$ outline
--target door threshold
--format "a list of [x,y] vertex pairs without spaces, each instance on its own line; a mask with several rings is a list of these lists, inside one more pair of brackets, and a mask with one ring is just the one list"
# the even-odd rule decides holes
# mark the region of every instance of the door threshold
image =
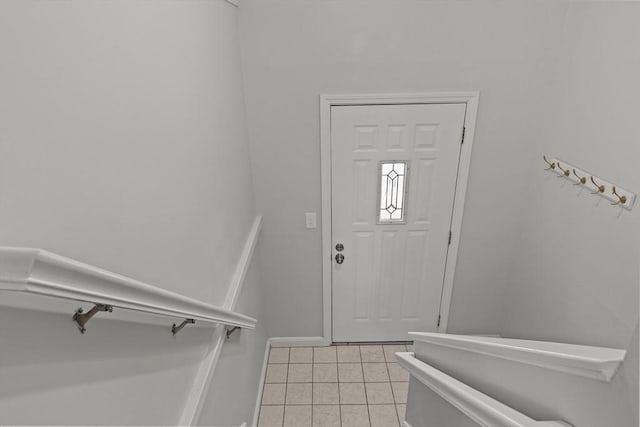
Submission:
[[414,341],[364,341],[362,342],[332,342],[332,346],[340,346],[361,345],[412,345]]

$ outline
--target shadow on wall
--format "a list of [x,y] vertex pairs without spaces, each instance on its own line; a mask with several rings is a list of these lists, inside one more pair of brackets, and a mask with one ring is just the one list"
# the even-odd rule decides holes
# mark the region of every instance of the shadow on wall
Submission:
[[[170,424],[175,422],[184,402],[184,396],[192,380],[194,370],[211,338],[212,328],[186,329],[173,338],[169,326],[140,324],[96,317],[90,322],[84,335],[79,332],[70,314],[51,313],[1,306],[0,311],[0,345],[2,349],[0,356],[0,386],[0,424],[28,424],[79,423],[96,423],[94,414],[107,411],[100,422],[132,424],[139,423]],[[124,401],[134,402],[141,409],[138,417],[130,402],[127,406]],[[106,399],[97,399],[101,395]]]

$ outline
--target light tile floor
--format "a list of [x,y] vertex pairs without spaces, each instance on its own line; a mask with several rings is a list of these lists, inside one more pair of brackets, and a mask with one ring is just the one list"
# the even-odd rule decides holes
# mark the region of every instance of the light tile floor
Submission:
[[272,348],[269,354],[258,427],[312,427],[398,427],[402,425],[406,408],[409,374],[396,364],[394,353],[412,350],[410,345],[346,345],[312,348]]

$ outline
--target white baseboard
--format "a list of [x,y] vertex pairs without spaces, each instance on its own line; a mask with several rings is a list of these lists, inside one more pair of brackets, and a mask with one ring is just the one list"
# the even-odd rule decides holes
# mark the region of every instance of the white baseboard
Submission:
[[412,427],[406,420],[404,421],[403,422],[403,427]]
[[272,347],[320,347],[330,345],[325,341],[324,337],[274,337],[269,339]]

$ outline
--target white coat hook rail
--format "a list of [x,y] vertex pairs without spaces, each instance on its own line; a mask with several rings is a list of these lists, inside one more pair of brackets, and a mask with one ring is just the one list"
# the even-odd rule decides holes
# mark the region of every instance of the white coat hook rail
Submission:
[[544,169],[555,173],[558,178],[564,178],[572,181],[573,185],[587,187],[592,194],[600,196],[610,201],[612,205],[631,210],[636,200],[636,194],[613,183],[597,176],[557,158],[548,158],[543,154],[543,160],[548,166]]

